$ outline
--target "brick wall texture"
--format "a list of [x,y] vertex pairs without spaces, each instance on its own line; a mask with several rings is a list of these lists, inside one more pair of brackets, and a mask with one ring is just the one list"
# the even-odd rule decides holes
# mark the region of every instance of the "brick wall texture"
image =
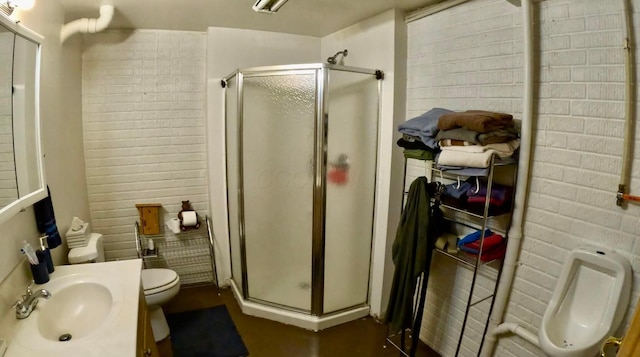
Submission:
[[[566,257],[571,250],[584,244],[614,250],[628,259],[634,270],[633,293],[626,317],[619,331],[624,331],[640,294],[640,207],[631,205],[623,210],[614,203],[622,165],[624,112],[624,35],[622,1],[582,0],[552,0],[534,3],[536,64],[536,86],[534,104],[534,144],[528,201],[525,213],[524,238],[515,280],[506,314],[506,320],[519,323],[536,333]],[[503,0],[475,0],[408,24],[408,119],[436,106],[456,110],[479,109],[508,112],[521,119],[523,83],[523,50],[521,9]],[[454,354],[468,289],[469,270],[439,255],[432,278],[421,338],[446,357]],[[543,357],[540,350],[517,337],[500,338],[495,357]],[[460,356],[475,356],[484,325],[476,319],[486,313],[487,307],[473,309]],[[630,192],[640,194],[640,141],[636,129]],[[633,8],[640,9],[640,1],[632,0]],[[640,31],[635,29],[635,38],[640,37]]]
[[83,128],[86,171],[91,217],[80,217],[91,222],[93,231],[104,234],[107,260],[136,257],[133,226],[138,217],[135,203],[162,203],[163,220],[176,217],[182,200],[189,200],[202,217],[208,213],[208,194],[206,172],[205,87],[206,33],[193,32],[137,30],[133,31],[111,31],[83,36],[83,66],[82,70]]

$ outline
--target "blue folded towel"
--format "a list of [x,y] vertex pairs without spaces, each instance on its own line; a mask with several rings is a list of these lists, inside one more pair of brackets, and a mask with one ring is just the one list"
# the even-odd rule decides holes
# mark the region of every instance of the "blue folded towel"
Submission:
[[402,124],[399,125],[398,130],[400,133],[419,137],[425,145],[433,149],[437,149],[438,145],[435,137],[439,131],[438,124],[439,118],[443,115],[454,111],[442,108],[434,108],[416,117],[411,119]]
[[47,242],[49,249],[57,248],[62,242],[56,223],[49,187],[47,187],[48,196],[34,204],[34,210],[36,221],[38,231],[47,235]]
[[[474,242],[480,239],[482,235],[482,232],[483,231],[479,230],[477,231],[469,234],[458,241],[457,245],[460,247],[465,244]],[[484,236],[487,237],[493,233],[493,232],[486,228]]]

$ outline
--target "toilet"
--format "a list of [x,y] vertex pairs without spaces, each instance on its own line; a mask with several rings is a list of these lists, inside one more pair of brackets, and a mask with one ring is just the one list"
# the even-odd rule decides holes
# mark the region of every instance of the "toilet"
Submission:
[[161,306],[169,301],[178,294],[180,287],[180,282],[179,277],[175,271],[168,269],[161,269],[156,268],[152,269],[143,269],[141,273],[141,278],[147,305],[149,309],[150,317],[152,328],[156,342],[160,341],[168,337],[170,333],[168,324]]
[[[169,328],[161,306],[171,300],[179,292],[180,286],[180,282],[179,277],[175,271],[168,269],[143,269],[141,273],[141,279],[146,301],[149,311],[152,328],[156,342],[163,340],[169,336]],[[77,264],[99,262],[105,262],[102,234],[94,233],[90,233],[87,246],[72,248],[68,254],[68,259],[70,264]]]
[[538,336],[541,349],[551,357],[595,357],[603,341],[615,332],[624,317],[630,297],[632,280],[632,271],[629,262],[623,257],[613,252],[594,248],[580,248],[571,252],[564,266],[542,321]]

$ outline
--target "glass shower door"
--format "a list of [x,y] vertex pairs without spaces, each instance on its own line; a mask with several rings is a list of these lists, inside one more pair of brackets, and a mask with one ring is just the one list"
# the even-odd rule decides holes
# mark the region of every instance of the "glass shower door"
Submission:
[[323,314],[325,314],[367,303],[372,236],[377,155],[378,125],[378,83],[375,77],[366,74],[331,70],[326,101],[328,116],[327,141],[327,164],[325,216],[325,256]]
[[244,237],[247,267],[248,298],[309,312],[311,307],[311,266],[313,225],[314,147],[316,70],[301,71],[285,71],[256,75],[245,74],[242,84],[243,98],[241,126],[241,161],[243,180],[243,189]]

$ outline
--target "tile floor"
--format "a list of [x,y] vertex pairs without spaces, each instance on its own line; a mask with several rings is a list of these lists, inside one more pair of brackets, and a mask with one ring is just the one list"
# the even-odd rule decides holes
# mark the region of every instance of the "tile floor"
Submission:
[[[361,319],[317,332],[309,331],[296,327],[260,318],[244,315],[236,302],[230,289],[222,289],[219,297],[214,286],[183,289],[164,309],[167,314],[225,304],[244,342],[250,353],[250,357],[396,357],[401,356],[400,352],[390,346],[384,348],[386,332],[386,326],[377,322],[371,317]],[[424,344],[420,342],[417,357],[440,357]],[[159,342],[159,349],[162,357],[172,357],[171,348],[169,341]]]

